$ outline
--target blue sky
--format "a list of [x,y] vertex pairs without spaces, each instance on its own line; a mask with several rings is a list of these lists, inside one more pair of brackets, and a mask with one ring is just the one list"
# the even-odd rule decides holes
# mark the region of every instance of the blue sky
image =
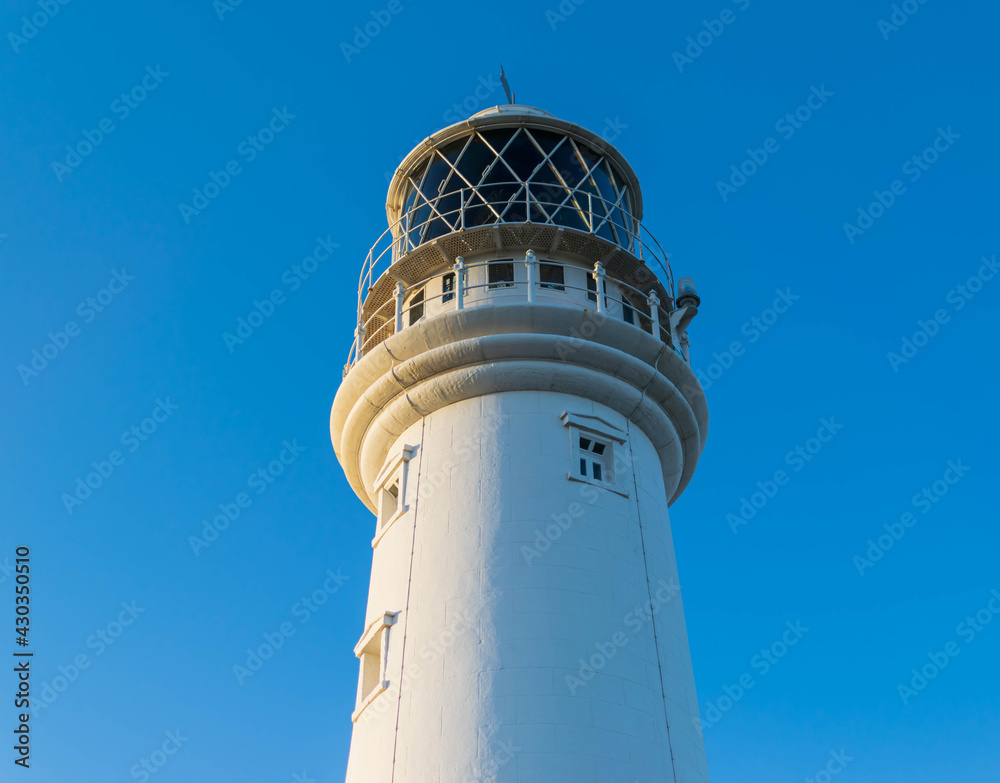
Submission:
[[[34,687],[65,686],[33,722],[32,779],[40,783],[133,780],[130,770],[179,732],[179,745],[154,780],[337,781],[345,771],[356,679],[352,649],[363,625],[373,519],[349,490],[329,443],[328,414],[352,337],[357,275],[369,247],[385,228],[386,177],[415,143],[440,127],[504,100],[497,83],[501,58],[520,100],[602,133],[607,126],[643,182],[647,225],[670,253],[675,275],[693,275],[704,303],[691,329],[693,364],[706,377],[712,429],[697,476],[671,513],[701,706],[720,711],[705,737],[713,780],[747,782],[815,779],[835,753],[850,757],[837,779],[862,783],[998,780],[1000,620],[982,623],[998,587],[996,346],[1000,281],[982,260],[997,254],[996,8],[968,2],[910,1],[911,16],[887,3],[720,0],[662,6],[636,2],[469,3],[281,4],[248,0],[227,10],[209,0],[132,4],[77,0],[61,5],[10,0],[0,16],[0,173],[0,432],[3,493],[0,564],[22,545],[32,548]],[[232,667],[285,622],[294,630],[271,660],[240,682]],[[222,337],[277,288],[283,300],[245,343],[228,346]],[[188,539],[225,508],[237,518],[196,556]],[[901,695],[916,669],[947,648],[948,666],[921,690]],[[63,501],[96,462],[109,476],[79,505]],[[374,14],[390,20],[364,48],[342,49]],[[759,655],[780,641],[788,623],[807,629],[771,664]],[[195,215],[186,210],[214,173],[220,187]],[[3,616],[13,617],[13,577],[0,572]],[[22,16],[46,20],[27,38]],[[320,589],[323,605],[301,602]],[[2,725],[15,718],[6,698]]]

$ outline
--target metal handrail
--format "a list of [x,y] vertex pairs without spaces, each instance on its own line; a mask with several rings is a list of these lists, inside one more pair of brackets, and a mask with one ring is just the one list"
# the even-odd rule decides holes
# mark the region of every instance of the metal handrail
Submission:
[[[645,262],[647,257],[660,265],[664,272],[668,291],[673,295],[674,283],[666,254],[654,236],[624,206],[621,200],[613,202],[586,190],[539,183],[507,182],[489,184],[489,188],[515,187],[524,189],[525,220],[511,221],[512,224],[551,225],[576,231],[580,228],[561,224],[556,219],[566,208],[578,216],[589,229],[588,233],[595,234],[607,224],[626,233],[629,242],[616,244]],[[426,238],[414,243],[411,238],[416,231],[422,237],[431,224],[441,221],[454,233],[467,230],[466,212],[488,207],[497,218],[493,223],[476,222],[472,227],[504,224],[503,216],[512,206],[521,204],[520,200],[509,199],[489,201],[480,193],[480,188],[464,187],[438,196],[408,210],[383,233],[369,251],[359,279],[358,300],[358,320],[360,324],[364,300],[376,281],[391,264],[430,241]],[[539,200],[531,196],[533,185],[536,191],[557,192],[565,196],[561,202]],[[442,201],[460,195],[460,207],[442,213],[436,208]],[[417,212],[429,209],[429,217],[411,226],[410,222]],[[542,222],[532,221],[532,207],[537,207],[547,219]],[[597,214],[593,210],[595,199],[606,207],[606,215]],[[618,209],[629,225],[623,226],[611,218]],[[473,195],[478,196],[475,205],[469,203]],[[585,199],[587,208],[582,207]]]
[[[408,327],[402,326],[416,307],[425,308],[431,303],[446,297],[456,302],[455,309],[466,307],[495,306],[501,304],[495,300],[462,305],[463,296],[478,289],[530,287],[547,291],[552,284],[543,283],[537,279],[505,281],[501,284],[486,282],[470,285],[463,282],[468,270],[512,261],[487,260],[468,264],[461,262],[459,267],[429,275],[407,287],[398,282],[395,296],[391,297],[359,324],[344,373],[366,353],[389,336],[381,333],[391,328],[393,334]],[[557,284],[563,292],[580,292],[601,301],[597,308],[599,312],[608,312],[616,316],[620,307],[623,321],[626,306],[634,313],[637,328],[662,340],[683,358],[683,354],[670,335],[670,312],[650,294],[616,279],[614,283],[624,292],[646,304],[647,311],[631,302],[619,302],[617,298],[603,290],[604,273],[600,265],[595,265],[595,271],[587,273],[599,277],[601,281],[596,290],[563,283]],[[450,274],[456,274],[455,289],[431,296],[425,295],[420,302],[411,302],[404,307],[403,303],[409,295],[426,287],[428,283]],[[543,258],[538,263],[546,263]]]

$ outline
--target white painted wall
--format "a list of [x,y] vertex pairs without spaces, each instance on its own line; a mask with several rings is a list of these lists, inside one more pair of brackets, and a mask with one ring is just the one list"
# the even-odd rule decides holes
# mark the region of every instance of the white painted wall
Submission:
[[[387,671],[390,686],[358,718],[352,738],[347,783],[466,783],[489,780],[501,783],[647,783],[708,781],[704,747],[694,727],[697,704],[680,594],[664,602],[651,620],[634,614],[664,585],[679,584],[671,537],[663,465],[649,438],[617,412],[577,396],[553,392],[511,391],[471,398],[436,410],[408,429],[390,450],[389,461],[405,446],[416,446],[404,500],[411,508],[382,537],[374,550],[367,623],[387,611],[400,613],[390,632]],[[560,418],[563,412],[596,416],[629,433],[622,455],[619,487],[627,496],[571,480],[570,435]],[[580,662],[600,651],[615,652],[588,682],[567,683],[567,677],[580,678]]]

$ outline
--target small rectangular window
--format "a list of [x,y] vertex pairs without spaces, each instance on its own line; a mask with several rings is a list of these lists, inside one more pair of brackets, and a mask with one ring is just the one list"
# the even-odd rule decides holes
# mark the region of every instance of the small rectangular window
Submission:
[[409,308],[409,325],[412,326],[422,318],[424,314],[424,289],[420,289],[411,297]]
[[454,300],[455,282],[455,273],[448,273],[442,279],[442,302],[445,303]]
[[545,263],[540,263],[540,284],[541,288],[550,290],[565,291],[564,267],[561,265]]
[[383,528],[395,515],[399,507],[399,485],[397,481],[383,488],[380,499],[379,516],[379,529]]
[[[597,301],[597,283],[592,274],[589,271],[586,275],[587,287],[588,294],[587,295],[589,300],[596,303]],[[604,285],[604,293],[607,294],[607,283],[605,280]]]
[[360,663],[357,697],[355,709],[351,720],[356,722],[361,714],[374,699],[389,687],[386,668],[389,650],[389,635],[391,626],[396,623],[397,612],[386,612],[372,623],[368,627],[355,648],[354,652]]
[[635,326],[635,312],[628,299],[623,294],[622,298],[623,316],[624,321]]
[[587,478],[591,478],[599,482],[604,482],[607,475],[610,483],[613,474],[611,462],[613,455],[607,443],[589,437],[579,436],[580,476]]
[[488,263],[488,288],[492,289],[514,287],[514,269],[513,260],[509,261],[493,262]]
[[626,476],[622,473],[632,462],[625,462],[630,453],[628,449],[618,450],[626,445],[628,433],[597,416],[564,412],[560,418],[568,428],[570,452],[569,472],[565,475],[568,480],[589,483],[624,497],[629,497]]

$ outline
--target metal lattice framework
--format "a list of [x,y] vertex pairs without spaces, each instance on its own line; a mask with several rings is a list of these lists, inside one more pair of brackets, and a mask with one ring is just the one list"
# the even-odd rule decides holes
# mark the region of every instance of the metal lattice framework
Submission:
[[625,177],[607,156],[571,136],[544,129],[523,127],[478,129],[435,150],[408,176],[402,214],[408,217],[401,227],[405,252],[446,234],[476,226],[500,223],[546,223],[591,233],[631,251],[636,227],[632,212],[632,196]]

